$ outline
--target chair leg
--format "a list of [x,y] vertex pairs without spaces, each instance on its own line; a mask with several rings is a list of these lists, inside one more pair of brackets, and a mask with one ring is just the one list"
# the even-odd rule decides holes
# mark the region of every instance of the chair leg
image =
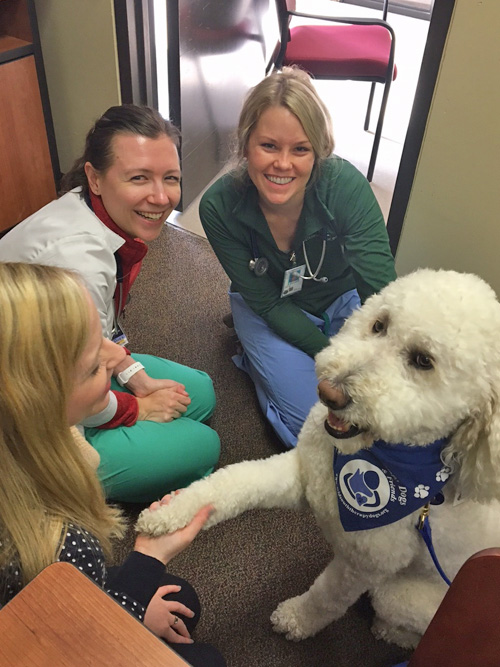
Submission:
[[392,79],[390,77],[385,83],[379,116],[375,133],[373,145],[367,174],[367,179],[370,183],[372,181],[381,137],[385,113]]
[[369,127],[371,112],[373,102],[376,83],[372,81],[369,98],[366,115],[365,117],[364,130],[368,131]]

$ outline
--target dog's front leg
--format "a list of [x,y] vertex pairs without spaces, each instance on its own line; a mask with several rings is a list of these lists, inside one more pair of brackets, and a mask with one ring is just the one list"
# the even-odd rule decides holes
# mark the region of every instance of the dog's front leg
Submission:
[[362,573],[359,569],[355,569],[341,556],[335,556],[326,568],[317,578],[307,592],[280,603],[271,616],[271,621],[276,632],[286,633],[286,639],[298,641],[313,636],[333,621],[341,617],[356,600],[373,585],[376,573]]
[[174,531],[187,525],[202,506],[209,504],[213,505],[215,510],[205,525],[206,528],[238,515],[247,510],[258,508],[299,508],[305,500],[304,492],[299,471],[299,463],[296,449],[264,459],[238,463],[219,470],[208,477],[193,483],[171,499],[170,503],[154,511],[147,509],[140,514],[136,527],[137,532],[155,536]]

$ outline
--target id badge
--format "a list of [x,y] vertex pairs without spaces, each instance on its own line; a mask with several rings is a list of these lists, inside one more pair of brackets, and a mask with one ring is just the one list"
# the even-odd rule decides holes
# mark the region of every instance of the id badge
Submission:
[[118,345],[123,346],[127,345],[128,341],[127,337],[125,333],[118,323],[116,323],[113,329],[111,338],[112,342]]
[[305,273],[305,265],[301,265],[285,270],[281,295],[282,298],[301,291],[303,283],[303,277]]

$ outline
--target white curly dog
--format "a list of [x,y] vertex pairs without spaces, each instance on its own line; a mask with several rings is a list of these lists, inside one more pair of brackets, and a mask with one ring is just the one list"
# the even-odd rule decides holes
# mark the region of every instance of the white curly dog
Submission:
[[423,269],[394,281],[355,312],[316,359],[319,399],[303,426],[296,449],[261,460],[241,462],[222,469],[188,487],[157,511],[144,510],[138,519],[137,530],[152,535],[171,532],[187,524],[201,506],[211,503],[216,508],[206,528],[252,508],[303,508],[308,503],[335,555],[307,592],[282,602],[270,617],[275,630],[294,640],[310,637],[341,616],[363,593],[368,592],[376,613],[373,628],[375,635],[408,648],[416,646],[447,590],[416,527],[423,504],[434,496],[443,503],[429,506],[433,545],[442,569],[451,580],[468,557],[480,549],[500,545],[500,340],[500,306],[491,287],[475,275]]

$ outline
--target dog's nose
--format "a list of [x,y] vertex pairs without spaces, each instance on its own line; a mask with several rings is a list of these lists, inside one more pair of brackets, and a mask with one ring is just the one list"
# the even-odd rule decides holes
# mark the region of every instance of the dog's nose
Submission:
[[343,392],[338,386],[334,386],[327,380],[322,380],[318,385],[318,394],[322,402],[333,409],[344,409],[350,402],[350,397]]

